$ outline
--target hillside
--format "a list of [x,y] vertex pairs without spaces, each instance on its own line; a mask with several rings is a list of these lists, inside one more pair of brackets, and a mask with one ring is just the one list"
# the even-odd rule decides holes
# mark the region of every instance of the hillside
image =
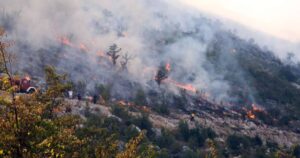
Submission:
[[225,23],[211,16],[177,2],[171,2],[163,0],[117,1],[104,0],[83,2],[79,0],[69,1],[55,0],[43,3],[37,1],[19,2],[14,1],[1,2],[7,9],[0,13],[0,127],[0,157],[45,157],[146,158],[196,158],[200,157],[213,158],[245,158],[271,158],[275,157],[290,158],[300,158],[300,66],[293,53],[288,53],[286,58],[280,58],[272,51],[253,40],[242,38],[233,28],[229,30]]

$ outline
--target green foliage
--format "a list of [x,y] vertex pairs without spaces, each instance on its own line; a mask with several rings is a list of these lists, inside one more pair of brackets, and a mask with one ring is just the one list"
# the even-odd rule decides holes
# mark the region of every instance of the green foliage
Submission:
[[[46,67],[45,71],[47,84],[46,91],[28,95],[16,96],[13,101],[8,92],[2,92],[6,95],[0,95],[1,108],[0,109],[0,157],[98,157],[102,158],[117,157],[125,157],[121,155],[127,155],[133,153],[133,157],[155,157],[156,151],[151,147],[146,145],[144,150],[139,151],[139,142],[144,138],[144,134],[138,134],[136,130],[131,130],[123,133],[127,126],[115,118],[106,118],[100,117],[89,112],[86,112],[87,120],[82,120],[79,116],[63,113],[61,109],[65,109],[67,103],[62,98],[64,92],[69,89],[69,85],[66,81],[66,76],[57,74],[53,67]],[[138,122],[140,126],[146,129],[151,129],[152,126],[147,118],[141,118]],[[120,135],[127,140],[132,139],[126,146],[126,148],[123,152],[120,147]],[[119,109],[119,114],[126,118],[129,115],[123,114]],[[14,121],[16,116],[18,122]],[[17,107],[15,112],[14,104]],[[118,113],[117,109],[114,113]]]
[[162,129],[161,133],[161,137],[160,135],[156,140],[157,145],[161,148],[167,148],[171,146],[175,141],[175,139],[171,132],[165,129]]
[[147,136],[150,137],[150,138],[155,136],[155,134],[152,128],[153,128],[152,124],[149,119],[147,115],[142,115],[142,117],[138,117],[134,119],[133,119],[132,123],[139,127],[139,128],[143,130],[147,130]]
[[[263,145],[260,137],[256,136],[253,138],[247,136],[231,135],[227,137],[226,143],[227,145],[233,154],[250,154],[250,149],[263,149],[261,146]],[[262,155],[264,156],[266,155],[260,154],[262,157]]]
[[293,150],[293,153],[292,153],[295,158],[300,158],[300,145],[296,145]]
[[[51,67],[47,67],[45,70],[47,86],[47,89],[45,93],[37,93],[35,94],[18,96],[13,98],[7,102],[2,102],[2,110],[0,110],[0,115],[2,122],[0,122],[1,133],[0,134],[0,149],[3,150],[3,155],[10,157],[47,157],[54,156],[58,157],[71,156],[77,151],[82,143],[75,135],[75,128],[78,123],[80,123],[80,117],[65,115],[60,117],[54,116],[50,119],[45,115],[49,110],[53,112],[54,109],[64,105],[60,102],[56,101],[57,97],[62,96],[64,91],[69,87],[65,82],[65,76],[56,74],[55,69]],[[13,118],[17,118],[18,122],[14,121]],[[5,95],[2,95],[0,100],[2,100]],[[13,109],[12,105],[13,103],[15,107]],[[55,104],[57,106],[49,106]]]
[[128,112],[129,111],[124,110],[126,109],[118,105],[113,105],[112,108],[112,114],[113,114],[119,117],[124,120],[128,119],[132,118],[131,117]]
[[139,89],[136,93],[135,100],[134,98],[134,103],[137,105],[147,105],[146,95],[142,89]]
[[170,156],[170,155],[167,149],[162,149],[158,154],[158,158],[169,158]]
[[71,84],[66,82],[66,78],[68,77],[64,74],[63,75],[57,74],[55,68],[50,66],[46,66],[45,71],[45,75],[46,85],[47,87],[46,94],[49,98],[53,98],[55,99],[59,97],[62,97],[64,93],[65,92],[69,89],[71,88]]
[[199,158],[200,156],[200,154],[199,153],[189,149],[187,150],[186,150],[182,152],[180,157],[183,158]]
[[169,107],[168,109],[167,105],[157,105],[153,108],[155,112],[156,111],[158,114],[165,115],[169,115],[170,114]]
[[189,133],[190,135],[189,131],[190,133],[189,128],[187,122],[181,120],[179,123],[178,127],[179,133],[179,134],[183,139],[183,140],[187,141],[189,138]]
[[204,144],[207,137],[205,134],[207,133],[202,133],[200,129],[198,128],[193,128],[195,129],[191,129],[189,133],[190,133],[188,141],[189,142],[189,146],[193,148],[202,147]]
[[243,148],[241,147],[243,147],[247,148],[249,145],[249,144],[248,140],[243,137],[235,135],[230,135],[227,139],[226,141],[227,145],[231,150],[237,151],[241,149]]

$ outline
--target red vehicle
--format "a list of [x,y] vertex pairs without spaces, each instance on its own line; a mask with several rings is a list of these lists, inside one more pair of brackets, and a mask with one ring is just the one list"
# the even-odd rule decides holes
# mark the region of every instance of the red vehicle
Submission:
[[31,81],[29,77],[24,77],[26,78],[17,79],[13,79],[13,84],[18,86],[20,88],[18,89],[20,93],[34,93],[36,90],[36,88],[32,86],[31,85]]
[[29,77],[25,77],[23,78],[19,78],[21,79],[15,78],[12,79],[12,83],[13,85],[18,87],[18,92],[21,93],[32,93],[36,92],[36,88],[31,85],[31,79]]

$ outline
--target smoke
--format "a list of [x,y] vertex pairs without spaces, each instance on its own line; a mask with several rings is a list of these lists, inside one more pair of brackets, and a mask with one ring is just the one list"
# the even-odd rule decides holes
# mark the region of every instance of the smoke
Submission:
[[[24,71],[36,75],[41,74],[43,65],[50,64],[56,66],[60,71],[67,72],[73,81],[86,81],[89,90],[100,83],[113,85],[113,92],[125,97],[132,95],[131,89],[141,88],[146,89],[159,89],[158,85],[154,83],[153,79],[158,68],[169,62],[171,66],[169,77],[183,84],[189,84],[195,87],[200,91],[205,91],[218,101],[228,99],[229,84],[224,78],[224,73],[217,72],[209,66],[207,59],[207,50],[210,43],[214,41],[217,33],[224,29],[220,22],[205,17],[197,11],[187,7],[176,1],[140,0],[91,0],[87,1],[79,0],[30,0],[26,1],[14,0],[0,1],[3,10],[0,23],[8,32],[10,38],[16,40],[16,45],[11,49],[18,54],[18,67],[20,71]],[[120,71],[119,57],[117,66],[112,65],[105,53],[114,42],[122,49],[121,55],[128,53],[132,58],[127,65],[128,71]],[[179,88],[169,83],[162,87],[178,94]],[[232,59],[224,57],[227,63],[232,63]],[[63,44],[62,39],[68,40],[68,44]],[[231,50],[231,44],[228,44],[226,49]],[[232,65],[238,69],[238,65]]]

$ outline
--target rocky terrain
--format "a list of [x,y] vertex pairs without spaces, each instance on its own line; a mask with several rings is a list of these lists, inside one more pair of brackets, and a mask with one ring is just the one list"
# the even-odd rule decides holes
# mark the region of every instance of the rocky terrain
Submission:
[[[177,110],[172,110],[168,116],[161,115],[151,110],[147,111],[149,118],[157,132],[160,133],[159,131],[163,128],[174,130],[177,128],[179,121],[184,120],[188,122],[190,128],[195,128],[195,125],[200,125],[204,127],[211,128],[217,133],[219,141],[224,143],[226,138],[230,135],[234,133],[248,136],[253,137],[258,136],[262,139],[265,144],[267,140],[268,141],[273,141],[279,144],[283,148],[290,148],[291,146],[300,142],[300,134],[289,130],[283,129],[279,127],[270,126],[256,120],[247,119],[243,119],[241,115],[236,112],[229,110],[223,111],[222,115],[209,111],[204,108],[200,108],[199,113],[196,114],[193,121],[191,121],[191,113],[189,113]],[[78,114],[84,117],[84,112],[87,108],[96,114],[101,116],[108,117],[114,117],[118,118],[118,116],[113,115],[111,111],[111,107],[103,105],[98,104],[94,104],[87,101],[69,100],[65,100],[71,105],[73,114]],[[131,115],[137,116],[141,115],[141,111],[136,112],[130,112]],[[218,105],[214,105],[213,109],[219,110],[224,108],[222,107],[218,107]],[[206,109],[211,109],[211,107],[206,107]],[[123,120],[119,118],[119,122]],[[207,106],[205,105],[198,105],[201,106]],[[61,109],[62,111],[65,109]]]

